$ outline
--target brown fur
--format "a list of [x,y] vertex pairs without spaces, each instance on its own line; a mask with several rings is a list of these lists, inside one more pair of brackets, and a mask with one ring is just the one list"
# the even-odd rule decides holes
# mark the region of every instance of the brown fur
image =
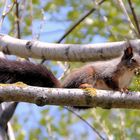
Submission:
[[[87,88],[91,87],[104,90],[113,90],[126,91],[131,82],[133,77],[135,76],[134,72],[136,68],[140,67],[140,56],[134,54],[132,48],[130,47],[128,47],[124,52],[123,56],[116,59],[114,59],[107,61],[101,61],[93,63],[90,64],[78,69],[67,76],[63,83],[63,87],[68,88]],[[84,109],[89,107],[77,107],[75,108]]]
[[12,61],[0,58],[0,83],[13,83],[18,82],[20,81],[32,86],[49,87],[59,87],[61,86],[60,83],[55,77],[52,72],[47,69],[47,68],[42,65],[37,65],[30,62],[24,61],[25,62]]

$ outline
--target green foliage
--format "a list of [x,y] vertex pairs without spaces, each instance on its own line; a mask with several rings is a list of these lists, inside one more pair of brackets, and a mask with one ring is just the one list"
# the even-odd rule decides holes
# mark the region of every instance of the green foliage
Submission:
[[138,76],[134,78],[132,83],[130,87],[130,90],[133,91],[140,91],[140,77]]
[[[36,38],[35,34],[40,35],[40,40],[51,42],[55,42],[81,17],[92,8],[95,6],[94,1],[90,0],[51,0],[43,1],[39,0],[25,1],[21,0],[20,3],[19,16],[20,14],[20,21],[21,37],[31,39]],[[12,124],[15,135],[17,140],[32,139],[30,140],[46,139],[50,140],[69,139],[77,140],[78,139],[82,140],[99,139],[99,138],[91,128],[73,114],[63,108],[58,108],[48,106],[50,107],[36,108],[37,114],[35,114],[28,112],[24,112],[24,115],[14,117]],[[118,1],[105,1],[94,13],[89,16],[68,35],[64,40],[65,43],[90,43],[110,41],[117,41],[129,39],[137,38],[133,31],[131,29],[128,21],[126,16],[123,12],[119,5]],[[106,110],[97,108],[92,110],[77,112],[95,128],[99,131],[101,135],[107,139],[120,140],[138,140],[140,136],[140,120],[139,122],[140,110],[132,110],[116,109]],[[17,31],[16,25],[15,6],[8,14],[2,25],[2,31],[11,35],[14,36]],[[139,76],[136,76],[129,90],[140,91],[140,85]],[[138,17],[140,17],[140,4],[139,0],[132,0],[134,8]],[[136,26],[129,6],[128,1],[124,1],[124,3],[134,26]],[[71,69],[78,67],[85,63],[70,63]],[[4,3],[0,1],[0,11],[2,14]],[[57,63],[53,62],[50,66],[53,68]],[[49,39],[50,35],[54,39],[50,41]],[[30,129],[26,130],[27,126],[29,123]],[[59,71],[59,69],[55,69],[54,72]],[[60,35],[56,30],[60,30]],[[39,118],[35,122],[35,117]],[[9,26],[5,23],[7,22]],[[53,27],[49,25],[54,25]],[[30,109],[31,111],[34,107]]]

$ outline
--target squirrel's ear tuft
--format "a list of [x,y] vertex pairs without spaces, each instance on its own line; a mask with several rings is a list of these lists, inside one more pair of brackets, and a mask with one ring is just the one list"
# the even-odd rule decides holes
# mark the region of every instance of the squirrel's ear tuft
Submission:
[[127,59],[131,59],[133,56],[133,51],[132,47],[128,47],[125,51],[124,49],[124,54],[122,58],[123,60]]

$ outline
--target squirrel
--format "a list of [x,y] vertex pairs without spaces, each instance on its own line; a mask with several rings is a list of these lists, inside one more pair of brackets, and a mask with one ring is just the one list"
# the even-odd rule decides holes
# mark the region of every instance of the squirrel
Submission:
[[[76,70],[71,72],[64,80],[62,84],[61,83],[53,74],[53,73],[44,66],[40,64],[34,64],[30,62],[24,61],[26,62],[13,61],[0,58],[0,83],[13,83],[21,81],[22,82],[28,85],[35,86],[45,87],[64,88],[93,88],[107,90],[123,91],[126,92],[129,90],[127,89],[131,82],[135,74],[135,69],[139,67],[140,67],[140,56],[134,52],[131,46],[129,46],[124,52],[122,56],[118,58],[106,61],[102,61],[91,63]],[[83,109],[90,108],[88,107],[79,107],[75,106],[75,108]]]
[[[75,70],[68,75],[64,80],[62,86],[65,88],[94,88],[104,90],[111,90],[124,92],[128,92],[128,87],[130,84],[135,74],[135,72],[136,68],[140,67],[140,56],[134,52],[131,46],[129,46],[129,47],[125,49],[123,54],[121,57],[106,61],[99,61],[88,64],[82,67]],[[82,106],[80,107],[76,106],[73,108],[82,109],[87,109],[92,107],[88,107]]]
[[[11,83],[22,82],[28,85],[32,86],[47,87],[51,87],[56,88],[61,87],[61,85],[60,83],[50,70],[49,70],[44,66],[40,64],[34,64],[30,62],[26,61],[21,62],[17,61],[13,61],[2,58],[0,58],[0,83]],[[8,126],[7,123],[11,118],[14,112],[16,107],[18,104],[18,102],[13,102],[15,103],[11,103],[9,106],[7,105],[6,109],[0,112],[0,119],[1,117],[0,124],[0,131],[3,131],[5,135],[5,133],[7,133]]]
[[61,87],[61,83],[59,81],[53,74],[53,73],[44,66],[40,64],[36,64],[26,61],[18,62],[20,61],[13,61],[1,58],[0,59],[0,83],[11,83],[22,82],[26,84],[31,86],[48,87],[58,88]]

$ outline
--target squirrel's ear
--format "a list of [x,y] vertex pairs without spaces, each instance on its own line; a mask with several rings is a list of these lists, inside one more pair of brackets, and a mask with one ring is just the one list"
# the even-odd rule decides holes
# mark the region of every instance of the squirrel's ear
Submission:
[[131,59],[133,56],[133,51],[132,47],[128,47],[125,51],[124,49],[124,54],[122,58],[123,60],[126,59]]

